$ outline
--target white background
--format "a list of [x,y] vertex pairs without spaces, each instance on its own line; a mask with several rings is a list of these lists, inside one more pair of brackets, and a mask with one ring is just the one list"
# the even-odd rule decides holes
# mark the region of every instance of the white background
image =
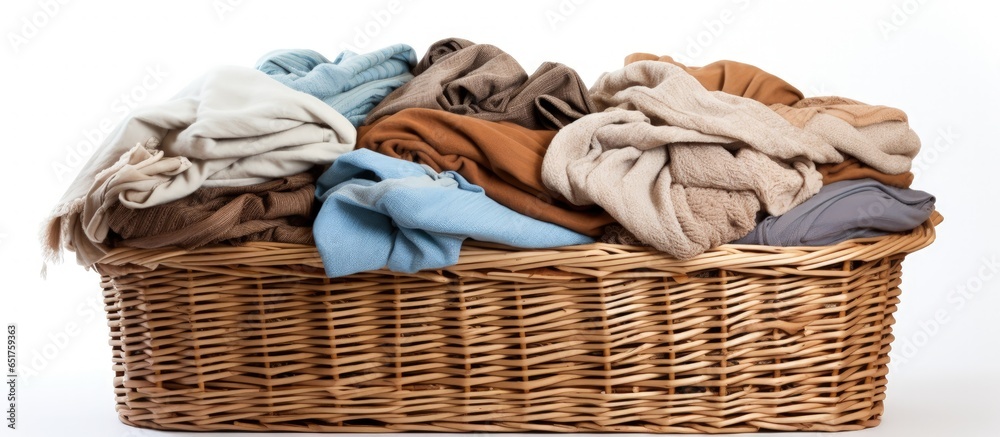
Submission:
[[0,4],[0,76],[3,196],[0,217],[0,267],[3,281],[0,322],[19,324],[21,376],[18,431],[2,430],[0,435],[45,436],[78,435],[113,436],[168,435],[120,425],[114,409],[110,355],[97,275],[70,262],[50,268],[47,281],[39,277],[38,227],[92,149],[85,143],[101,126],[120,121],[126,104],[121,94],[148,104],[164,100],[212,65],[229,64],[252,66],[260,55],[277,48],[312,48],[331,58],[349,45],[365,52],[402,41],[414,47],[419,58],[433,41],[452,35],[498,46],[516,57],[530,74],[542,61],[558,61],[575,68],[589,85],[601,72],[619,68],[625,55],[638,51],[672,55],[695,66],[727,58],[757,65],[795,84],[808,95],[839,95],[905,109],[925,148],[915,164],[915,187],[935,194],[945,219],[934,245],[907,258],[883,425],[856,436],[997,435],[1000,428],[999,322],[1000,280],[993,277],[1000,250],[997,223],[999,127],[1000,30],[995,3],[902,0],[818,2],[735,0],[696,3],[578,0],[463,2],[405,1],[383,26],[371,14],[389,7],[389,1],[330,2],[239,0],[160,2],[63,2],[20,0]]

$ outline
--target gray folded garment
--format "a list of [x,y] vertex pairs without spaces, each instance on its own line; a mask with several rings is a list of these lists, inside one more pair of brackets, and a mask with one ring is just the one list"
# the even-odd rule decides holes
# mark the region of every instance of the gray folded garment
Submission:
[[824,186],[817,194],[782,215],[765,217],[748,235],[732,242],[738,244],[750,244],[780,246],[819,246],[835,244],[849,239],[879,236],[895,232],[909,231],[919,226],[928,219],[934,208],[935,197],[923,191],[888,186],[872,179],[843,180]]

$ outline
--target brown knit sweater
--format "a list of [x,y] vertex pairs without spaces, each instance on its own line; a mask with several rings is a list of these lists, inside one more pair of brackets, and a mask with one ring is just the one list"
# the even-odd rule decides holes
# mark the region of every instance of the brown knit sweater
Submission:
[[235,244],[254,241],[293,243],[307,245],[313,243],[311,225],[314,203],[315,177],[308,172],[249,186],[201,188],[184,198],[165,204],[143,209],[132,209],[117,203],[110,208],[108,215],[109,225],[114,234],[109,238],[108,245],[143,248],[156,248],[174,246],[190,249],[217,243]]

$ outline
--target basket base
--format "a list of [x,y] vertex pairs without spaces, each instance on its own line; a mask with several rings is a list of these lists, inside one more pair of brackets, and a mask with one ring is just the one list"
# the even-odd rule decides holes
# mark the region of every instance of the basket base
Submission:
[[888,360],[904,256],[933,242],[933,219],[913,232],[816,248],[722,247],[684,262],[641,249],[599,244],[527,252],[483,244],[466,245],[456,267],[406,276],[378,270],[335,279],[326,278],[314,247],[274,244],[206,248],[193,251],[117,249],[100,264],[113,353],[117,407],[122,422],[149,429],[200,431],[396,432],[530,432],[738,433],[760,431],[851,431],[877,426],[883,411]]

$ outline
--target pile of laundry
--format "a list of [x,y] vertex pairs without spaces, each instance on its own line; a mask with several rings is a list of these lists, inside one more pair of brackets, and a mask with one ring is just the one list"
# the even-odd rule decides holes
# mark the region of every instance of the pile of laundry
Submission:
[[312,50],[283,50],[266,54],[254,68],[226,67],[214,69],[165,102],[135,110],[117,127],[76,177],[42,230],[47,260],[58,260],[63,249],[75,251],[79,264],[91,266],[114,248],[184,248],[262,241],[316,246],[330,278],[383,268],[404,273],[453,265],[466,238],[522,248],[546,248],[597,242],[649,246],[680,259],[690,259],[717,245],[732,243],[780,246],[816,246],[910,230],[927,220],[934,207],[934,196],[911,188],[910,166],[921,145],[902,110],[838,97],[805,97],[793,85],[752,65],[723,60],[701,67],[683,66],[669,57],[638,53],[626,57],[624,68],[604,73],[591,88],[567,65],[546,62],[529,76],[513,57],[495,46],[451,38],[436,42],[418,62],[413,48],[400,44],[362,55],[346,51],[331,60]]

